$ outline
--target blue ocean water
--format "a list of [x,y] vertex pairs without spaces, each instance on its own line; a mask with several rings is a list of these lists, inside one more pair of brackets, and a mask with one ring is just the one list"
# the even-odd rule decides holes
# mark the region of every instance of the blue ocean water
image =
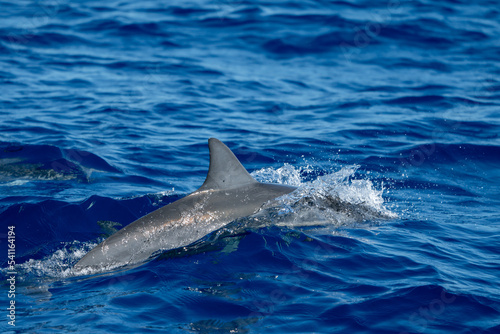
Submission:
[[[0,329],[6,333],[500,333],[500,11],[497,1],[427,0],[354,1],[292,0],[283,1],[203,0],[178,1],[0,0],[0,267]],[[208,137],[222,139],[257,180],[299,186],[296,192],[283,198],[265,216],[240,219],[185,248],[168,251],[141,267],[81,277],[73,275],[70,267],[106,236],[144,215],[197,189],[203,183],[208,167]],[[8,296],[8,226],[15,226],[15,299]],[[8,323],[9,301],[15,300],[15,327]]]

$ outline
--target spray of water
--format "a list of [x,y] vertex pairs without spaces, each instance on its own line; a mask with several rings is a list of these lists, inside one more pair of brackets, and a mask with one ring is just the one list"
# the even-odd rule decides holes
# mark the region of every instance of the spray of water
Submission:
[[283,167],[276,169],[267,168],[254,172],[253,176],[261,182],[277,182],[295,186],[297,190],[278,199],[277,203],[268,203],[261,215],[270,219],[273,224],[290,226],[333,225],[338,226],[365,221],[396,218],[397,216],[384,206],[383,189],[377,190],[370,179],[356,179],[355,175],[359,166],[355,165],[344,167],[337,171],[331,171],[311,181],[306,181],[302,175],[310,173],[314,169],[309,166],[296,168],[286,163]]

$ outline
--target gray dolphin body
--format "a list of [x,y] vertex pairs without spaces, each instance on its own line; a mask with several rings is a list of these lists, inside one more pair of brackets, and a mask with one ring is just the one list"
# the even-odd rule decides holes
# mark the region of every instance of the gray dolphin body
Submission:
[[246,170],[227,146],[217,139],[209,138],[210,162],[208,174],[204,183],[198,190],[139,219],[112,235],[94,248],[75,264],[74,269],[78,271],[86,269],[97,270],[106,270],[130,264],[140,263],[148,259],[157,251],[173,249],[186,246],[196,241],[236,219],[254,214],[267,202],[295,190],[295,187],[276,184],[269,184],[257,182]]

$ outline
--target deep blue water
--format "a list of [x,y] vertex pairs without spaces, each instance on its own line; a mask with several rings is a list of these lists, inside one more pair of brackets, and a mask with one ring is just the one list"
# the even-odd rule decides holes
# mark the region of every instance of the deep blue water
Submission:
[[[241,1],[237,0],[145,1],[0,0],[0,232],[1,242],[0,329],[4,333],[500,333],[500,9],[498,1]],[[207,138],[217,137],[228,145],[254,177],[262,181],[291,184],[300,187],[261,217],[240,219],[186,248],[168,251],[141,267],[84,277],[72,275],[71,266],[104,237],[144,215],[199,188],[208,170]],[[16,327],[8,325],[7,240],[8,226],[16,226]],[[343,203],[341,208],[331,203],[332,197]]]

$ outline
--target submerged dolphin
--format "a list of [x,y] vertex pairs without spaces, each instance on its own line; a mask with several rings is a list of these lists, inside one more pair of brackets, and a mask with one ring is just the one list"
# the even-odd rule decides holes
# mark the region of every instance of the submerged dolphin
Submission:
[[236,219],[254,214],[267,202],[297,189],[286,185],[259,183],[246,170],[227,146],[215,138],[209,138],[210,162],[208,174],[204,183],[198,190],[139,219],[112,235],[93,249],[75,264],[74,269],[78,271],[85,269],[98,270],[106,270],[126,265],[139,263],[148,259],[155,253],[161,250],[167,250],[186,246],[196,241]]

